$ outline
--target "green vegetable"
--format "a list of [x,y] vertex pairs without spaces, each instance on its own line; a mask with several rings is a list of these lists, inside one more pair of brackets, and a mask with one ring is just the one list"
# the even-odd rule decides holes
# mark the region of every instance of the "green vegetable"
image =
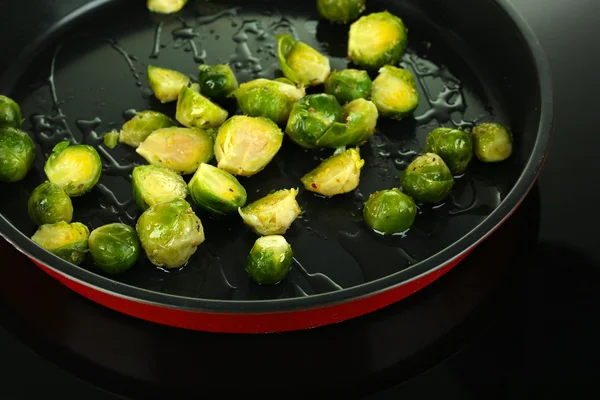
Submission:
[[396,16],[386,11],[374,13],[361,17],[350,26],[348,45],[348,56],[351,61],[358,66],[364,69],[378,69],[386,65],[392,65],[398,63],[407,46],[408,40],[407,36],[408,32],[402,20]]
[[14,128],[16,129],[20,127],[22,123],[22,118],[20,106],[16,102],[10,98],[2,95],[0,95],[0,129],[5,128]]
[[285,130],[286,134],[296,143],[305,148],[314,148],[318,147],[317,142],[335,122],[343,122],[343,110],[335,97],[327,94],[320,93],[309,95],[294,104]]
[[138,258],[140,245],[135,229],[127,225],[120,223],[112,223],[98,228],[92,231],[89,237],[89,250],[95,264],[103,271],[110,274],[120,274],[130,269],[136,262]]
[[339,71],[335,71],[330,74],[325,83],[325,92],[336,97],[340,104],[345,104],[360,98],[367,99],[371,92],[372,82],[367,72],[362,70],[349,69]]
[[181,176],[175,172],[167,168],[151,165],[142,165],[134,168],[132,174],[132,185],[133,197],[137,205],[144,211],[150,207],[160,203],[179,198],[184,200],[188,194],[187,185]]
[[214,216],[221,216],[233,213],[246,204],[247,194],[245,189],[234,176],[223,170],[208,164],[201,164],[188,185],[191,196],[195,204],[202,209]]
[[166,103],[176,101],[182,88],[188,86],[190,79],[188,76],[178,71],[149,65],[147,71],[149,84],[156,98],[162,103]]
[[473,150],[473,145],[471,137],[469,133],[461,129],[443,128],[437,128],[430,132],[426,140],[425,152],[438,154],[444,161],[454,176],[463,174],[472,158]]
[[139,147],[142,142],[154,131],[160,129],[175,126],[176,122],[164,114],[156,111],[145,110],[137,114],[130,120],[124,124],[120,132],[119,140],[120,142],[135,148]]
[[395,188],[388,190],[384,190],[373,193],[366,202],[363,211],[363,217],[366,224],[371,228],[380,233],[389,235],[403,232],[410,228],[413,224],[417,213],[417,207],[413,199],[399,190]]
[[317,10],[321,17],[332,22],[341,23],[345,24],[358,18],[365,9],[366,7],[366,0],[317,0]]
[[183,125],[190,128],[194,127],[202,129],[219,127],[228,117],[228,112],[202,95],[198,84],[194,84],[189,87],[185,86],[181,88],[178,99],[176,111],[176,119]]
[[403,191],[414,199],[418,203],[430,203],[434,204],[441,203],[450,193],[454,184],[452,173],[443,160],[439,155],[432,153],[426,153],[416,158],[406,169],[401,176],[401,182]]
[[357,99],[347,104],[343,107],[344,115],[344,123],[335,123],[317,140],[316,145],[322,147],[339,148],[345,146],[362,144],[371,136],[375,133],[378,116],[378,110],[373,102],[363,99]]
[[283,134],[277,125],[268,118],[243,116],[233,116],[221,126],[218,132],[215,144],[215,155],[218,163],[218,167],[234,175],[247,176],[252,176],[263,170],[271,161],[281,147],[283,140]]
[[62,221],[69,223],[71,222],[73,213],[73,208],[71,199],[59,186],[51,182],[46,181],[34,189],[28,201],[28,213],[30,218],[35,224],[39,226],[47,224],[53,224]]
[[212,99],[222,99],[227,97],[238,88],[238,82],[234,73],[228,64],[221,64],[212,66],[204,65],[199,65],[199,79],[200,91],[203,95]]
[[298,193],[297,189],[284,189],[272,193],[241,208],[238,211],[244,222],[251,227],[256,234],[264,236],[269,235],[283,235],[290,227],[296,218],[300,215],[301,211],[300,207],[296,199]]
[[400,119],[412,113],[417,107],[419,103],[419,95],[416,82],[414,77],[410,71],[392,66],[384,66],[379,70],[379,74],[373,82],[371,94],[371,98],[377,107],[381,115],[396,119]]
[[155,13],[168,14],[175,13],[179,11],[187,4],[188,0],[147,0],[147,6],[148,10]]
[[509,128],[503,126],[497,123],[482,123],[472,129],[472,134],[474,146],[475,154],[480,161],[487,162],[499,162],[505,160],[512,154],[513,146],[513,135]]
[[209,162],[214,156],[213,150],[214,142],[213,138],[211,134],[199,129],[182,128],[175,127],[156,130],[137,148],[136,152],[153,165],[168,168],[180,174],[193,174],[201,163]]
[[111,131],[106,133],[105,134],[103,138],[103,142],[106,147],[110,149],[114,149],[117,145],[119,141],[119,137],[120,135],[118,131],[114,130]]
[[326,159],[317,167],[302,177],[301,180],[306,190],[329,197],[350,192],[357,188],[360,180],[360,173],[365,162],[361,159],[359,150],[356,148],[352,148],[335,155]]
[[36,156],[34,143],[27,133],[19,129],[7,127],[8,128],[0,128],[0,181],[5,182],[16,182],[24,179],[27,174],[31,169]]
[[329,59],[310,46],[300,41],[296,41],[290,34],[280,34],[275,37],[278,43],[278,56],[281,70],[286,78],[299,85],[310,86],[318,85],[324,83],[330,72],[330,64]]
[[65,193],[71,197],[76,197],[84,195],[93,189],[98,182],[100,178],[102,170],[102,162],[98,153],[94,147],[87,145],[72,145],[67,141],[63,141],[56,145],[45,164],[44,169],[49,181],[59,186]]
[[182,199],[175,199],[170,201],[154,205],[143,213],[138,220],[136,228],[142,247],[153,265],[170,269],[181,267],[187,263],[198,247],[205,239],[204,230],[200,219],[196,216],[189,203]]
[[80,264],[84,261],[88,248],[89,229],[83,224],[76,222],[70,224],[63,221],[52,224],[41,225],[36,232],[31,238],[34,242],[48,251],[63,259],[76,265]]
[[264,236],[257,239],[250,252],[247,261],[246,270],[250,277],[256,282],[260,284],[269,285],[277,284],[285,278],[290,271],[293,259],[293,252],[290,245],[283,236],[277,235]]

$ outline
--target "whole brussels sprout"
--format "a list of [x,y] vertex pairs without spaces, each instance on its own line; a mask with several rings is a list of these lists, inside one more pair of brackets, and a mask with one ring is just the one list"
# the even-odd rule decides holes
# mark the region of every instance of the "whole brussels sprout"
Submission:
[[437,128],[430,132],[426,140],[425,152],[438,154],[444,161],[454,176],[463,174],[472,158],[473,150],[473,142],[469,133],[461,129],[443,128]]
[[187,185],[181,176],[175,172],[167,168],[153,165],[142,165],[134,168],[132,174],[132,185],[133,197],[138,207],[145,211],[150,207],[160,203],[179,198],[184,200],[188,194]]
[[279,81],[260,78],[240,85],[239,89],[233,92],[240,110],[245,114],[254,117],[264,117],[270,119],[279,125],[285,125],[289,117],[293,104],[305,96],[305,89],[296,87],[293,83],[289,84]]
[[245,189],[233,175],[221,169],[208,164],[201,164],[188,185],[191,196],[196,205],[210,214],[214,216],[222,216],[236,212],[238,208],[245,205],[247,198],[247,193]]
[[417,212],[417,206],[412,198],[399,190],[395,188],[394,189],[378,191],[372,194],[365,203],[363,211],[363,217],[366,224],[374,230],[380,233],[390,235],[400,233],[406,231],[413,225]]
[[98,153],[94,147],[87,145],[70,145],[69,141],[64,141],[57,144],[45,164],[44,169],[49,181],[59,186],[65,193],[71,197],[76,197],[84,195],[93,189],[98,182],[100,178],[102,170],[102,162]]
[[335,97],[327,94],[320,93],[316,94],[308,95],[293,105],[285,131],[292,141],[305,148],[316,148],[318,141],[334,123],[343,121],[343,110]]
[[367,72],[362,70],[352,69],[346,69],[339,71],[335,71],[330,74],[325,83],[325,92],[336,97],[340,104],[345,104],[360,98],[367,99],[371,93],[372,81]]
[[27,174],[31,169],[36,156],[34,142],[27,133],[19,129],[6,127],[8,128],[0,128],[0,181],[5,182],[16,182],[24,179]]
[[198,246],[205,241],[204,230],[200,219],[196,216],[189,203],[182,199],[176,199],[155,205],[144,212],[137,221],[136,228],[142,247],[151,263],[159,267],[163,267],[168,269],[179,268],[186,264],[196,251]]
[[198,128],[202,129],[219,127],[228,117],[228,112],[202,95],[198,84],[194,84],[189,87],[185,86],[181,88],[178,99],[176,111],[176,119],[183,125],[189,128]]
[[273,285],[278,283],[284,279],[290,271],[293,259],[293,252],[290,245],[283,236],[279,235],[262,236],[256,240],[249,254],[247,261],[246,270],[249,275],[255,282],[265,285]]
[[179,11],[187,4],[188,0],[147,0],[147,6],[148,10],[155,13],[168,14],[175,13]]
[[20,106],[16,102],[10,98],[2,95],[0,95],[0,129],[5,128],[14,128],[16,129],[20,127],[22,123],[22,118]]
[[83,224],[76,222],[70,224],[64,221],[61,221],[54,224],[48,224],[40,226],[31,239],[37,244],[50,252],[63,259],[76,265],[80,265],[84,261],[88,248],[89,229]]
[[202,65],[199,66],[199,79],[200,91],[203,95],[212,99],[222,99],[227,97],[238,88],[238,82],[236,77],[230,66],[227,64],[212,65],[214,66]]
[[302,177],[301,180],[306,190],[316,193],[326,197],[330,197],[341,194],[347,193],[356,189],[360,180],[360,173],[365,162],[361,159],[359,149],[352,148],[335,155],[326,159],[317,167]]
[[409,195],[418,203],[430,203],[434,204],[441,203],[450,193],[454,184],[454,180],[451,172],[443,160],[439,155],[432,153],[426,153],[415,158],[402,174],[401,179],[402,188],[405,193]]
[[110,149],[114,149],[118,144],[120,135],[118,131],[114,130],[111,131],[106,133],[105,133],[103,137],[103,142],[106,147]]
[[51,182],[46,181],[34,189],[28,201],[28,214],[33,223],[39,226],[47,224],[53,224],[62,221],[70,223],[73,215],[73,208],[71,198],[57,185]]
[[412,113],[419,106],[419,95],[415,79],[410,71],[392,66],[384,66],[379,70],[379,74],[373,82],[371,94],[371,98],[377,107],[381,115],[391,118],[400,119]]
[[175,127],[155,130],[135,151],[153,165],[168,168],[180,174],[193,174],[201,163],[209,162],[214,156],[213,150],[214,142],[213,138],[211,134],[199,129],[182,128]]
[[120,223],[112,223],[98,228],[92,231],[88,241],[90,253],[94,261],[95,265],[108,274],[120,274],[130,269],[136,262],[138,258],[140,245],[135,229],[127,225]]
[[317,10],[321,17],[332,22],[341,23],[345,24],[358,18],[365,9],[366,7],[366,0],[317,0]]
[[214,151],[218,163],[218,167],[232,174],[246,177],[254,175],[263,170],[271,161],[282,146],[283,134],[278,126],[272,121],[266,118],[243,116],[233,116],[220,127],[216,138]]
[[373,102],[363,99],[357,99],[347,104],[343,107],[344,115],[344,123],[335,123],[328,129],[324,135],[317,140],[316,145],[319,147],[339,148],[345,146],[362,144],[375,133],[378,117],[378,110]]
[[348,45],[348,56],[351,61],[358,66],[365,69],[378,69],[386,65],[390,65],[398,63],[408,44],[408,40],[407,36],[408,32],[402,20],[398,17],[386,11],[369,14],[360,18],[350,26]]
[[149,85],[157,99],[162,103],[169,103],[177,100],[182,87],[186,87],[190,82],[189,76],[175,70],[149,65],[147,70]]
[[472,132],[475,154],[480,161],[487,162],[499,162],[505,160],[512,154],[513,146],[513,138],[512,133],[509,128],[503,126],[497,123],[482,123],[473,128]]
[[280,34],[275,37],[278,43],[278,56],[281,70],[286,78],[299,85],[310,86],[318,85],[324,83],[330,72],[330,64],[329,59],[310,46],[300,41],[296,41],[290,34]]
[[154,131],[159,129],[176,126],[176,122],[164,114],[156,111],[147,110],[138,113],[130,120],[125,123],[120,131],[119,140],[120,142],[135,148],[139,147],[142,142]]
[[238,210],[245,224],[252,228],[255,233],[262,236],[273,235],[283,235],[290,227],[294,221],[301,213],[301,209],[296,199],[298,193],[297,189],[284,189],[272,193],[262,198],[257,200]]

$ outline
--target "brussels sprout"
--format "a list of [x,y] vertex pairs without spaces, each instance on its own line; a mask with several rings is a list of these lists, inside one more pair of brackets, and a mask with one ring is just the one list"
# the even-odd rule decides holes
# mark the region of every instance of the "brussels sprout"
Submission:
[[191,87],[183,86],[179,94],[176,110],[176,119],[183,125],[190,128],[194,127],[203,129],[210,128],[217,128],[228,118],[228,112],[199,93],[199,84],[193,84]]
[[378,69],[386,65],[390,65],[398,63],[408,44],[408,40],[407,36],[408,32],[402,20],[398,17],[386,11],[368,14],[360,18],[350,26],[348,45],[348,56],[351,61],[358,66],[365,69]]
[[76,222],[70,224],[64,221],[61,221],[54,224],[41,225],[31,239],[37,244],[50,252],[63,259],[76,265],[80,264],[84,261],[88,248],[89,229],[83,224]]
[[376,126],[378,118],[378,110],[373,102],[363,99],[357,99],[343,106],[345,123],[334,123],[326,132],[322,137],[317,140],[316,145],[322,147],[338,148],[350,145],[359,145],[365,142],[371,136],[375,133]]
[[234,73],[228,64],[213,65],[215,66],[201,65],[199,67],[199,78],[200,92],[205,96],[214,99],[220,99],[225,98],[228,96],[238,88],[238,82]]
[[346,69],[344,70],[332,72],[325,83],[325,92],[336,97],[340,104],[345,104],[360,98],[368,98],[371,92],[372,82],[367,72],[365,71],[353,69]]
[[120,135],[118,131],[114,130],[111,131],[106,133],[105,133],[103,138],[103,142],[106,147],[110,149],[114,149],[117,145],[119,141],[119,137]]
[[294,104],[285,130],[289,137],[296,143],[305,148],[313,148],[317,147],[317,142],[327,131],[334,123],[343,121],[343,110],[334,96],[321,93],[309,95]]
[[205,241],[204,230],[200,219],[196,216],[189,203],[182,199],[175,199],[170,201],[154,205],[143,213],[137,221],[136,228],[142,247],[153,265],[170,269],[181,267],[186,264],[191,257],[196,251],[198,246]]
[[71,199],[59,186],[51,182],[46,181],[34,189],[28,201],[28,213],[30,218],[35,224],[39,226],[47,224],[53,224],[62,221],[69,223],[71,222],[73,213],[73,208]]
[[289,84],[280,81],[264,79],[260,78],[243,84],[233,94],[236,98],[238,106],[243,113],[249,116],[256,117],[264,117],[270,119],[279,125],[284,125],[288,120],[293,104],[301,99],[305,96],[305,89],[296,87],[293,83]]
[[119,141],[136,149],[150,134],[156,130],[175,126],[176,122],[174,121],[165,114],[155,111],[146,110],[139,113],[130,120],[124,124],[120,132]]
[[275,37],[278,43],[278,56],[281,69],[285,77],[297,84],[307,86],[312,86],[324,83],[330,72],[330,64],[329,59],[310,46],[300,41],[296,41],[290,34],[280,34]]
[[0,128],[19,128],[22,123],[22,119],[20,106],[13,100],[11,98],[1,95],[0,96]]
[[497,123],[482,123],[472,129],[472,134],[475,154],[480,161],[487,162],[499,162],[505,160],[512,154],[513,146],[513,138],[512,133],[509,128],[503,126]]
[[67,141],[63,141],[56,145],[45,164],[44,169],[49,181],[59,186],[65,193],[71,197],[77,197],[85,194],[92,190],[99,181],[102,170],[102,162],[98,153],[94,147],[87,145],[72,145]]
[[407,70],[391,66],[385,66],[379,70],[379,74],[373,82],[371,94],[371,99],[377,107],[381,115],[396,119],[400,119],[412,113],[417,107],[419,103],[419,95],[415,79],[411,72]]
[[30,170],[32,166],[36,156],[34,143],[27,133],[19,129],[13,128],[0,128],[0,181],[5,182],[16,182],[22,180]]
[[253,280],[259,284],[270,285],[276,284],[283,280],[290,271],[293,259],[293,252],[290,245],[283,236],[278,235],[262,236],[256,240],[249,254],[246,267],[246,271]]
[[179,198],[184,200],[188,193],[187,186],[182,177],[175,172],[167,168],[151,165],[143,165],[134,168],[132,174],[132,185],[133,197],[137,205],[144,211],[150,207],[160,203]]
[[417,203],[429,203],[436,204],[442,202],[450,193],[454,184],[452,173],[443,160],[439,155],[432,153],[426,153],[415,158],[402,174],[401,179],[402,188],[404,192],[412,197]]
[[417,213],[417,206],[412,198],[399,190],[395,188],[393,189],[380,191],[373,193],[365,203],[363,211],[363,217],[366,224],[371,228],[380,233],[389,235],[403,232],[410,228],[413,224]]
[[138,258],[140,245],[135,229],[127,225],[120,223],[112,223],[98,228],[92,231],[88,239],[89,250],[95,264],[103,271],[110,274],[117,274],[122,273],[130,269],[136,262]]
[[326,159],[317,167],[302,177],[301,180],[306,190],[329,197],[350,192],[357,188],[360,180],[360,172],[365,163],[361,158],[359,150],[355,148],[351,148],[338,154],[336,154]]
[[343,23],[345,24],[358,18],[365,9],[366,7],[366,0],[317,0],[317,10],[321,17],[332,22]]
[[238,208],[246,205],[247,194],[245,189],[233,175],[221,169],[208,164],[201,164],[188,185],[191,196],[195,204],[202,209],[214,216],[221,216],[236,212]]
[[298,193],[297,189],[284,189],[272,193],[264,197],[253,202],[242,208],[238,209],[240,215],[245,223],[252,228],[255,233],[262,236],[273,235],[282,235],[289,229],[291,225],[301,212],[300,207],[296,199]]
[[166,103],[176,101],[182,88],[188,86],[190,79],[188,76],[178,71],[149,65],[147,71],[149,84],[156,98],[162,103]]
[[280,149],[283,141],[283,134],[277,125],[268,118],[243,116],[234,116],[224,123],[219,130],[215,143],[215,155],[218,162],[218,167],[234,175],[247,176],[252,176],[263,170],[270,162]]
[[188,0],[147,0],[147,7],[149,11],[156,13],[166,14],[175,13],[179,11],[187,4]]
[[201,163],[209,162],[213,157],[213,151],[214,141],[211,134],[199,129],[173,127],[156,130],[135,150],[152,165],[168,168],[180,174],[193,174]]
[[425,152],[438,154],[444,161],[454,176],[463,174],[472,158],[473,150],[473,145],[471,137],[469,133],[461,129],[443,128],[437,128],[430,132],[426,140]]

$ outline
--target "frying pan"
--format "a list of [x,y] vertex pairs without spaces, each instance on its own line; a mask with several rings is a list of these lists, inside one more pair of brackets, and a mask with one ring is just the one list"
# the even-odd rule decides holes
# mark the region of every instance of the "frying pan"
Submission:
[[[126,314],[173,327],[217,332],[258,333],[305,329],[343,321],[392,304],[418,291],[449,271],[515,211],[534,183],[545,161],[548,138],[553,126],[553,92],[546,57],[529,27],[505,0],[464,0],[456,3],[439,0],[368,1],[366,14],[386,9],[402,18],[409,28],[409,47],[400,64],[416,75],[422,100],[413,117],[398,121],[380,119],[376,135],[360,149],[366,162],[357,191],[325,200],[302,190],[297,198],[305,213],[285,235],[294,248],[295,263],[288,277],[278,286],[261,286],[252,282],[244,271],[245,259],[256,237],[236,217],[217,221],[200,214],[208,238],[189,263],[178,271],[166,272],[152,266],[144,257],[128,272],[117,277],[103,275],[89,260],[77,267],[36,246],[29,238],[36,229],[27,217],[26,202],[32,190],[44,180],[43,164],[54,144],[64,138],[98,147],[104,163],[101,181],[89,195],[74,199],[74,221],[84,222],[91,229],[115,221],[134,225],[139,213],[131,199],[130,173],[134,166],[145,162],[124,145],[110,151],[102,146],[102,133],[119,127],[138,110],[153,109],[173,115],[175,106],[159,104],[149,90],[145,71],[148,64],[178,69],[195,77],[198,64],[230,62],[240,82],[260,77],[279,77],[274,34],[288,32],[328,55],[333,69],[346,68],[347,26],[319,21],[314,2],[261,1],[191,1],[179,14],[164,16],[148,13],[143,2],[108,0],[43,5],[45,13],[34,13],[33,1],[15,3],[3,24],[5,58],[0,74],[0,92],[17,100],[26,119],[23,125],[38,145],[35,167],[21,183],[0,185],[0,231],[3,237],[49,274],[85,297]],[[421,206],[415,223],[406,236],[382,237],[369,230],[360,217],[364,200],[374,191],[398,186],[401,172],[423,148],[426,134],[438,125],[470,127],[485,120],[508,124],[515,133],[515,151],[504,163],[484,164],[473,160],[466,174],[457,180],[451,197],[442,206]],[[279,188],[299,187],[299,178],[330,154],[325,151],[306,151],[285,140],[281,151],[262,173],[242,180],[251,201]],[[34,34],[21,28],[28,17],[40,24]]]

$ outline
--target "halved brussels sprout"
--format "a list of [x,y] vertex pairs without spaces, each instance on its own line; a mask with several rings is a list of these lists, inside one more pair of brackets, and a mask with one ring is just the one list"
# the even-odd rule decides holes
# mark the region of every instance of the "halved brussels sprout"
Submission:
[[263,170],[271,161],[280,149],[283,141],[283,133],[275,123],[267,118],[243,116],[233,116],[221,126],[217,135],[214,152],[218,163],[218,167],[234,175],[247,176],[252,176]]
[[291,246],[282,235],[278,235],[262,236],[256,240],[249,254],[245,270],[254,281],[260,284],[267,285],[277,284],[285,278],[290,271],[293,259],[293,252]]
[[380,233],[389,235],[403,232],[410,228],[413,224],[417,213],[417,206],[412,198],[399,190],[395,188],[394,189],[378,191],[372,194],[365,203],[363,211],[363,217],[366,224],[371,228]]
[[190,77],[178,71],[149,65],[147,71],[149,84],[156,98],[162,103],[166,103],[176,101],[182,88],[188,86],[190,81]]
[[194,173],[200,164],[208,162],[212,159],[214,155],[213,151],[214,141],[211,134],[199,129],[173,127],[156,130],[137,148],[136,152],[153,165],[168,168],[180,174],[190,174]]
[[187,186],[185,182],[181,176],[175,172],[167,168],[153,165],[143,165],[134,168],[132,174],[132,185],[133,197],[137,205],[144,211],[150,207],[160,203],[179,198],[185,199],[188,193]]
[[48,224],[40,226],[36,232],[31,238],[34,242],[50,252],[63,259],[76,265],[80,264],[84,261],[88,248],[89,229],[84,225],[78,222],[70,223],[62,221],[53,224]]
[[47,224],[53,224],[62,221],[69,223],[71,222],[73,213],[73,208],[71,199],[59,186],[51,182],[46,181],[34,189],[28,201],[28,213],[30,218],[35,224],[39,226]]
[[434,204],[441,203],[450,193],[454,184],[454,180],[451,172],[443,160],[439,155],[432,153],[426,153],[415,158],[402,174],[401,179],[402,188],[405,193],[409,195],[418,203],[430,203]]
[[297,189],[284,189],[272,193],[262,198],[257,200],[238,210],[245,224],[251,227],[256,234],[264,236],[269,235],[283,235],[290,227],[294,221],[301,213],[301,209],[296,199],[298,193]]
[[293,83],[289,84],[279,81],[260,78],[243,84],[233,94],[242,113],[254,117],[264,117],[270,119],[279,125],[284,125],[288,120],[293,104],[303,98],[306,95],[304,87],[297,88]]
[[365,163],[361,158],[359,150],[355,148],[351,148],[338,154],[336,154],[326,159],[317,167],[302,177],[301,180],[306,190],[320,194],[326,197],[330,197],[341,194],[347,193],[356,189],[359,183],[361,170]]
[[360,98],[367,99],[371,93],[372,81],[367,72],[362,70],[352,69],[344,69],[346,70],[335,71],[330,74],[325,83],[325,92],[336,97],[340,104],[345,104]]
[[103,137],[103,142],[106,147],[110,149],[114,149],[118,144],[120,135],[118,131],[114,130],[111,131],[106,133],[105,133]]
[[198,246],[205,241],[204,230],[200,219],[196,216],[189,203],[182,199],[175,199],[170,201],[154,205],[143,213],[137,221],[136,228],[142,247],[151,263],[156,266],[170,269],[179,268],[186,264],[196,251]]
[[124,124],[120,132],[119,140],[120,142],[135,148],[139,147],[142,142],[153,132],[156,130],[175,126],[176,122],[163,113],[147,110],[138,113],[131,119]]
[[437,128],[430,132],[426,140],[425,152],[438,154],[444,161],[454,176],[463,174],[472,158],[473,150],[473,145],[471,135],[467,132],[461,129],[445,128]]
[[300,41],[296,41],[290,34],[280,34],[275,37],[278,43],[278,56],[281,70],[286,78],[299,85],[310,86],[318,85],[324,83],[330,72],[330,64],[329,59],[310,46]]
[[408,44],[408,31],[400,18],[386,11],[374,13],[361,17],[350,26],[348,46],[348,56],[351,61],[358,66],[365,69],[378,69],[386,65],[390,65],[398,63]]
[[334,123],[343,121],[343,110],[335,97],[327,94],[320,93],[316,94],[308,95],[294,104],[285,130],[288,136],[297,144],[305,148],[316,148],[318,141]]
[[45,164],[44,169],[49,181],[59,186],[65,193],[71,197],[76,197],[84,195],[93,189],[98,182],[100,178],[102,170],[102,162],[98,153],[94,147],[87,145],[72,145],[67,141],[63,141],[56,145]]
[[230,66],[227,64],[212,65],[214,66],[204,65],[199,65],[199,79],[200,91],[203,95],[212,99],[222,99],[227,97],[238,88],[238,82],[236,77]]
[[473,128],[472,132],[475,154],[480,161],[487,162],[499,162],[505,160],[512,154],[513,146],[513,138],[512,133],[509,128],[503,126],[497,123],[482,123]]
[[342,23],[346,24],[354,20],[359,17],[366,7],[366,0],[317,0],[317,10],[321,17],[332,22]]
[[362,144],[375,133],[378,117],[378,110],[373,102],[363,99],[357,99],[347,104],[343,107],[344,113],[344,123],[334,123],[326,132],[322,137],[317,140],[316,145],[322,147],[339,148],[345,146]]
[[373,82],[371,94],[371,99],[377,107],[381,115],[396,119],[400,119],[412,113],[419,106],[419,95],[416,82],[414,77],[410,71],[392,66],[384,66],[379,70],[379,74]]
[[189,128],[193,127],[202,129],[219,127],[228,117],[228,112],[202,95],[198,84],[194,84],[189,87],[185,86],[181,88],[178,99],[176,111],[176,119],[183,125]]
[[7,127],[5,128],[0,128],[0,181],[5,182],[16,182],[22,180],[31,169],[36,156],[35,147],[34,142],[27,133],[19,129]]
[[20,127],[22,123],[22,118],[20,106],[16,102],[10,98],[2,95],[0,95],[0,128],[14,128],[16,129]]
[[120,274],[130,269],[136,262],[138,258],[140,245],[137,234],[134,228],[121,223],[114,223],[102,226],[92,231],[88,241],[90,253],[96,265],[103,271],[110,274]]
[[147,0],[147,6],[148,10],[155,13],[168,14],[175,13],[179,11],[187,4],[188,0]]
[[245,189],[233,175],[221,169],[208,164],[201,164],[188,185],[191,196],[195,204],[202,209],[214,216],[222,216],[236,212],[238,208],[245,205],[247,198],[247,193]]

